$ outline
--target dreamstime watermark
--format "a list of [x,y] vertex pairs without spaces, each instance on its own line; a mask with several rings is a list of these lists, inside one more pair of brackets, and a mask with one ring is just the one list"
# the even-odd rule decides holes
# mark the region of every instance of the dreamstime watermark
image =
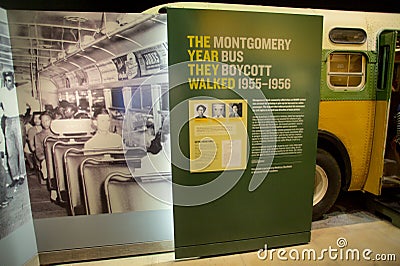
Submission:
[[375,253],[369,247],[361,250],[356,248],[348,248],[348,243],[346,239],[342,237],[339,237],[336,242],[336,246],[331,246],[318,250],[311,248],[307,248],[300,250],[293,248],[288,250],[284,248],[267,250],[269,249],[266,243],[263,249],[258,250],[257,255],[260,260],[267,260],[271,261],[275,260],[286,261],[292,260],[293,261],[320,261],[328,259],[334,261],[396,261],[396,254],[392,253]]

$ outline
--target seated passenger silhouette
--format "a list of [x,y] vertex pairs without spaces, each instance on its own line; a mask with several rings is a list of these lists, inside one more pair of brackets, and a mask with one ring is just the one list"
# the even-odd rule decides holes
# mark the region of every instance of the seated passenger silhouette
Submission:
[[74,117],[77,112],[77,106],[76,108],[75,104],[70,103],[65,107],[63,117],[65,119],[73,119]]
[[47,179],[47,170],[45,158],[45,151],[44,142],[47,136],[55,135],[54,134],[50,128],[52,120],[51,115],[47,112],[43,112],[40,116],[42,130],[35,135],[34,138],[34,143],[35,149],[34,151],[39,165],[39,169],[42,175],[43,179]]
[[107,111],[103,110],[103,111],[99,113],[94,115],[95,120],[93,122],[97,128],[95,135],[86,142],[83,148],[89,150],[96,149],[122,149],[122,139],[120,135],[109,131],[110,125],[110,117]]

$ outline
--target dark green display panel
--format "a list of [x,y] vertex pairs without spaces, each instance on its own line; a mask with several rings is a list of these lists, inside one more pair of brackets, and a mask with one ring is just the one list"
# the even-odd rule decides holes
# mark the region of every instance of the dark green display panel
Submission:
[[[261,249],[266,244],[270,247],[307,243],[310,239],[317,134],[321,56],[322,17],[302,15],[214,10],[202,10],[171,8],[167,10],[168,20],[170,123],[171,127],[175,253],[176,258],[195,257]],[[211,167],[203,171],[191,169],[194,157],[190,150],[197,148],[196,134],[202,138],[216,139],[216,160],[223,161],[225,146],[218,144],[223,142],[216,126],[193,118],[193,101],[202,102],[226,101],[226,118],[214,120],[234,134],[237,128],[228,117],[230,102],[235,101],[247,104],[246,122],[247,136],[237,142],[231,142],[232,150],[240,151],[240,156],[246,158],[244,167],[220,169]],[[228,73],[224,65],[233,65],[242,70]],[[201,81],[205,82],[194,86],[188,82],[195,80]],[[209,105],[208,116],[214,115]],[[237,153],[231,156],[236,159]]]

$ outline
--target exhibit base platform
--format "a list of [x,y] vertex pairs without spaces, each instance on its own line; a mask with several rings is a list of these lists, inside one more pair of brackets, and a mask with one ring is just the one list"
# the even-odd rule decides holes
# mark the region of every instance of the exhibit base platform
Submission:
[[214,256],[224,254],[229,254],[252,251],[257,251],[261,249],[264,249],[266,244],[267,244],[268,249],[294,245],[297,245],[309,243],[311,237],[311,233],[309,230],[308,232],[304,232],[289,234],[265,237],[250,239],[234,241],[216,243],[192,246],[180,247],[175,247],[175,259],[183,259],[198,258],[198,254],[203,254],[202,257]]
[[39,260],[41,265],[51,265],[61,263],[66,263],[82,261],[86,261],[102,259],[109,259],[122,257],[152,254],[166,252],[170,252],[174,250],[174,246],[173,241],[162,241],[158,242],[151,242],[130,244],[107,246],[75,249],[58,251],[44,252],[39,253]]
[[382,196],[371,196],[367,201],[367,206],[369,210],[379,216],[384,216],[386,219],[390,220],[393,225],[400,228],[400,188],[385,188],[382,192]]
[[42,264],[40,264],[39,255],[37,254],[34,256],[29,260],[25,263],[24,262],[24,266],[37,266]]

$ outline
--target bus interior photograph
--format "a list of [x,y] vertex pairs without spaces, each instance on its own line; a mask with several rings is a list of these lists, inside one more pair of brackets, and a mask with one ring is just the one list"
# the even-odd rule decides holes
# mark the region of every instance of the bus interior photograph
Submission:
[[[14,11],[8,14],[11,41],[8,48],[12,53],[12,59],[3,59],[4,69],[13,65],[20,109],[27,112],[23,115],[24,152],[26,159],[26,168],[33,219],[129,211],[150,208],[171,208],[165,203],[158,203],[148,195],[149,202],[141,198],[142,206],[129,204],[135,199],[129,198],[130,193],[121,194],[120,188],[132,182],[131,171],[140,179],[151,179],[155,186],[167,186],[162,189],[165,202],[171,202],[168,181],[170,177],[169,154],[168,97],[166,22],[166,15],[107,13],[46,12]],[[98,120],[107,113],[107,119]],[[102,176],[103,180],[98,180],[97,176]],[[164,181],[157,184],[157,179]],[[131,190],[138,190],[133,185]],[[100,129],[107,133],[102,135]],[[43,122],[48,121],[45,128]]]

